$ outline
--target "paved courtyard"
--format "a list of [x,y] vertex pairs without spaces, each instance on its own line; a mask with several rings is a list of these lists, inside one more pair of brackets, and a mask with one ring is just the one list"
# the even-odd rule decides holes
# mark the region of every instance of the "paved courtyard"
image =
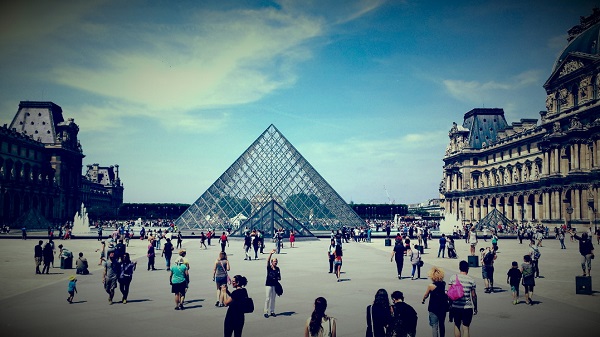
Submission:
[[[200,250],[197,238],[184,240],[191,266],[191,282],[185,311],[173,311],[174,304],[163,259],[157,257],[157,271],[147,271],[145,253],[147,242],[133,239],[127,251],[138,261],[138,268],[134,274],[128,303],[109,305],[101,283],[101,268],[97,266],[99,254],[93,251],[101,246],[94,238],[59,241],[76,254],[82,251],[90,263],[91,275],[78,276],[78,292],[72,305],[67,302],[67,278],[76,271],[51,268],[51,275],[34,275],[33,249],[39,239],[33,237],[26,241],[2,236],[0,242],[0,283],[0,298],[1,336],[179,336],[221,336],[226,309],[215,307],[215,286],[212,280],[212,267],[219,251],[214,241],[208,250]],[[382,238],[370,243],[349,243],[344,246],[343,282],[336,282],[334,274],[328,274],[327,254],[328,240],[299,241],[293,249],[286,247],[278,257],[282,274],[283,296],[277,298],[276,309],[278,316],[265,319],[262,315],[266,261],[267,255],[260,255],[259,260],[245,261],[241,241],[233,240],[227,250],[232,268],[231,275],[240,274],[248,278],[248,292],[255,302],[256,312],[246,315],[244,336],[301,336],[305,322],[311,313],[314,298],[324,296],[329,302],[327,313],[338,319],[338,336],[365,336],[366,306],[371,303],[376,290],[383,287],[390,293],[395,290],[403,290],[407,302],[415,308],[419,317],[417,332],[419,336],[430,336],[426,306],[420,302],[428,282],[426,272],[434,264],[446,269],[446,281],[458,268],[458,261],[467,257],[469,247],[462,241],[457,241],[459,260],[437,258],[437,240],[431,242],[423,257],[425,263],[420,280],[396,279],[395,263],[390,263],[391,247],[386,247]],[[536,280],[535,295],[536,305],[512,304],[510,289],[506,283],[506,272],[513,260],[520,262],[529,249],[512,238],[499,241],[500,252],[495,264],[496,293],[484,294],[480,268],[472,268],[469,274],[476,279],[478,290],[479,314],[475,316],[471,328],[472,336],[577,336],[600,330],[600,297],[596,291],[591,295],[576,295],[575,290],[575,276],[581,274],[577,242],[566,242],[568,250],[560,250],[558,240],[545,239],[540,262],[541,278]],[[594,276],[593,289],[600,290],[600,276]],[[410,265],[406,260],[403,276],[410,277]],[[595,259],[591,275],[596,275],[600,267]],[[447,336],[452,336],[452,323],[446,322]],[[268,241],[266,251],[274,246]],[[120,299],[118,288],[114,299]]]

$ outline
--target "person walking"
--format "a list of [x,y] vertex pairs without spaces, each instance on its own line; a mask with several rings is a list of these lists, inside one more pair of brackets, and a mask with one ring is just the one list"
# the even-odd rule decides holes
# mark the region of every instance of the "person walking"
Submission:
[[202,233],[201,231],[200,238],[200,248],[204,247],[205,251],[207,248],[207,246],[205,242],[207,237],[206,236],[203,231]]
[[253,250],[254,250],[255,260],[259,259],[258,258],[258,254],[260,242],[260,239],[256,230],[253,230],[252,234],[251,235],[252,241],[251,239]]
[[335,250],[336,246],[335,239],[331,239],[330,242],[330,246],[329,246],[327,254],[328,254],[329,268],[329,273],[333,273],[333,269],[335,257]]
[[481,259],[482,263],[482,277],[484,281],[485,287],[484,293],[494,293],[493,281],[494,283],[494,262],[497,257],[494,250],[489,247],[484,248],[486,249],[480,248],[483,250]]
[[522,274],[519,268],[517,261],[513,261],[511,267],[507,273],[507,283],[511,286],[511,290],[513,298],[513,303],[514,305],[518,304],[519,300],[519,290]]
[[536,241],[532,239],[531,239],[529,244],[530,250],[531,262],[533,267],[535,278],[538,278],[540,273],[539,268],[539,260],[541,256],[541,253],[538,246],[536,245]]
[[389,329],[392,329],[392,336],[405,337],[416,337],[416,329],[418,317],[416,312],[413,307],[409,305],[404,301],[404,297],[402,291],[395,291],[390,295],[393,303],[392,308],[393,315],[392,322]]
[[447,240],[444,233],[442,235],[439,240],[439,243],[438,258],[440,257],[440,253],[442,254],[442,258],[446,257],[445,256],[445,251]]
[[267,264],[266,268],[267,272],[265,284],[265,288],[266,296],[264,310],[264,317],[267,318],[270,316],[276,316],[275,311],[275,304],[277,293],[276,288],[281,286],[279,282],[281,279],[281,274],[280,269],[278,266],[278,258],[273,258],[272,260],[272,256],[276,251],[276,249],[272,249],[267,260]]
[[50,265],[53,259],[54,253],[52,246],[50,242],[49,242],[44,245],[43,252],[43,264],[44,264],[43,268],[41,272],[43,274],[49,274]]
[[184,310],[183,301],[185,294],[186,281],[189,274],[187,267],[184,263],[182,259],[177,259],[175,264],[170,269],[170,279],[171,291],[175,296],[175,310]]
[[225,252],[222,251],[219,253],[219,257],[215,262],[213,269],[213,281],[215,281],[217,289],[217,301],[214,306],[220,307],[224,307],[224,303],[227,295],[226,290],[228,276],[227,275],[230,269],[230,265]]
[[126,305],[130,287],[130,285],[132,280],[133,272],[136,268],[138,262],[133,262],[131,261],[129,253],[125,253],[122,259],[121,264],[121,268],[118,280],[120,290],[122,294],[122,298],[121,302]]
[[449,280],[449,287],[458,282],[462,285],[464,293],[463,297],[451,302],[450,314],[454,322],[454,337],[469,336],[469,329],[474,315],[477,315],[478,304],[477,306],[476,284],[473,278],[469,276],[468,277],[469,265],[467,261],[461,260],[459,263],[459,273],[452,276]]
[[340,275],[341,275],[342,259],[343,255],[342,246],[340,245],[336,245],[336,247],[334,251],[334,267],[337,279],[337,282],[341,282]]
[[37,245],[34,248],[34,257],[36,269],[35,272],[37,274],[41,274],[41,272],[39,268],[42,263],[43,259],[43,241],[39,240]]
[[77,289],[76,284],[77,280],[76,276],[72,275],[69,277],[68,290],[69,297],[67,299],[67,303],[68,301],[70,305],[71,304],[73,303],[74,294],[77,293]]
[[444,276],[445,274],[443,269],[435,266],[433,266],[428,273],[429,278],[433,281],[427,287],[421,303],[424,304],[427,298],[429,298],[428,308],[429,316],[429,324],[432,328],[432,337],[445,337],[445,321],[446,313],[448,310],[448,298],[445,292],[446,284],[444,280]]
[[219,239],[219,242],[221,246],[221,251],[225,252],[225,249],[226,245],[229,246],[229,243],[228,238],[226,232],[222,232],[222,234]]
[[391,262],[395,259],[397,271],[398,279],[402,280],[402,275],[401,277],[403,267],[405,251],[405,248],[403,244],[401,238],[400,240],[396,240],[395,245],[391,254],[390,262]]
[[[582,257],[581,260],[581,265],[583,272],[583,276],[591,276],[591,261],[594,257],[594,249],[591,235],[589,235],[585,231],[581,236],[581,237],[576,234],[573,235],[574,238],[579,241],[579,251]],[[586,271],[586,266],[587,268],[587,274]]]
[[315,298],[314,309],[310,317],[307,319],[304,330],[304,337],[336,337],[337,335],[336,319],[325,314],[327,303],[326,299],[322,297]]
[[412,267],[411,278],[413,280],[415,280],[415,271],[417,271],[417,279],[420,279],[420,269],[422,265],[421,255],[417,245],[414,245],[414,249],[409,249],[411,250],[407,251],[407,255],[409,256]]
[[245,317],[243,307],[243,301],[249,297],[246,289],[247,281],[246,277],[239,275],[234,275],[231,281],[231,285],[235,289],[231,292],[225,287],[228,297],[225,301],[225,304],[228,308],[224,322],[224,337],[231,337],[232,333],[236,337],[241,337],[245,321]]
[[373,303],[367,306],[366,313],[367,327],[366,332],[366,336],[373,337],[383,337],[388,336],[388,329],[391,329],[390,324],[392,320],[391,310],[387,291],[384,289],[379,289],[375,295]]
[[113,304],[113,300],[115,289],[117,285],[118,278],[120,274],[120,265],[115,257],[115,253],[114,249],[108,251],[108,259],[103,263],[104,267],[102,281],[104,288],[106,292],[109,296],[108,301],[111,306]]
[[166,271],[169,272],[170,271],[172,254],[174,248],[170,238],[166,238],[165,243],[163,246],[163,248],[160,256],[165,258],[166,267]]
[[565,236],[563,231],[561,230],[560,230],[557,236],[561,245],[561,249],[566,249],[566,247],[564,243]]
[[151,271],[157,270],[155,267],[155,249],[154,240],[150,238],[150,242],[147,248],[147,252],[148,262],[147,270],[153,270]]
[[176,247],[177,249],[181,249],[182,248],[182,244],[183,238],[181,231],[178,231],[177,238],[177,243]]
[[526,304],[533,305],[533,293],[535,285],[534,269],[532,261],[531,255],[527,254],[529,255],[524,255],[523,260],[524,261],[521,266],[522,283],[524,287],[525,296]]
[[251,251],[250,250],[252,246],[252,239],[249,232],[246,232],[244,237],[244,241],[243,248],[245,253],[245,257],[244,260],[252,261],[251,255]]
[[187,252],[185,249],[180,249],[178,253],[179,257],[178,259],[184,264],[186,265],[188,273],[186,276],[186,278],[185,291],[181,299],[181,300],[182,305],[185,301],[185,296],[189,288],[190,278],[189,279],[190,264],[188,259],[186,258]]

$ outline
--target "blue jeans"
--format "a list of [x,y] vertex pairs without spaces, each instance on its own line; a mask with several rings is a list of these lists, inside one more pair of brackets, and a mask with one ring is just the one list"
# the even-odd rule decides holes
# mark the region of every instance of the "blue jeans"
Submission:
[[412,264],[412,270],[411,277],[414,277],[415,272],[417,269],[418,275],[417,273],[419,280],[420,278],[420,267],[416,264]]
[[440,252],[442,254],[442,258],[446,257],[445,256],[445,246],[440,246],[438,252],[438,257],[440,256]]
[[446,313],[445,312],[436,314],[437,313],[429,312],[429,324],[432,328],[432,336],[435,337],[444,337],[445,335],[445,325],[444,325]]

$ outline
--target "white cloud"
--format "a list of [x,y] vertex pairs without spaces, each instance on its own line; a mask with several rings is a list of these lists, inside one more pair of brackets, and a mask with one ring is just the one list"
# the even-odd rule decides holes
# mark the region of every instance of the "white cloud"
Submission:
[[488,101],[493,101],[493,98],[497,97],[505,92],[518,90],[530,86],[539,84],[541,76],[541,72],[537,70],[530,70],[517,75],[505,82],[490,81],[486,82],[458,80],[447,79],[441,82],[450,95],[461,101],[478,104]]

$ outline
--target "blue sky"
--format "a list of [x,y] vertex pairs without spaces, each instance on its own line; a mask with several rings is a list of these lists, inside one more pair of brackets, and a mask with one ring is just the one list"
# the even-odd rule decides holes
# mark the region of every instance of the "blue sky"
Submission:
[[52,101],[62,107],[65,118],[73,118],[80,127],[79,137],[85,153],[84,164],[118,165],[125,188],[125,202],[194,202],[270,124],[274,124],[348,203],[415,203],[438,197],[438,187],[442,177],[443,156],[452,122],[462,123],[464,113],[476,107],[504,108],[509,124],[523,118],[539,118],[539,111],[545,109],[545,92],[542,86],[550,74],[557,55],[566,45],[567,30],[579,22],[579,17],[591,14],[595,1],[396,1],[370,0],[346,1],[54,1],[3,2],[0,6],[0,122],[10,124],[21,100]]

